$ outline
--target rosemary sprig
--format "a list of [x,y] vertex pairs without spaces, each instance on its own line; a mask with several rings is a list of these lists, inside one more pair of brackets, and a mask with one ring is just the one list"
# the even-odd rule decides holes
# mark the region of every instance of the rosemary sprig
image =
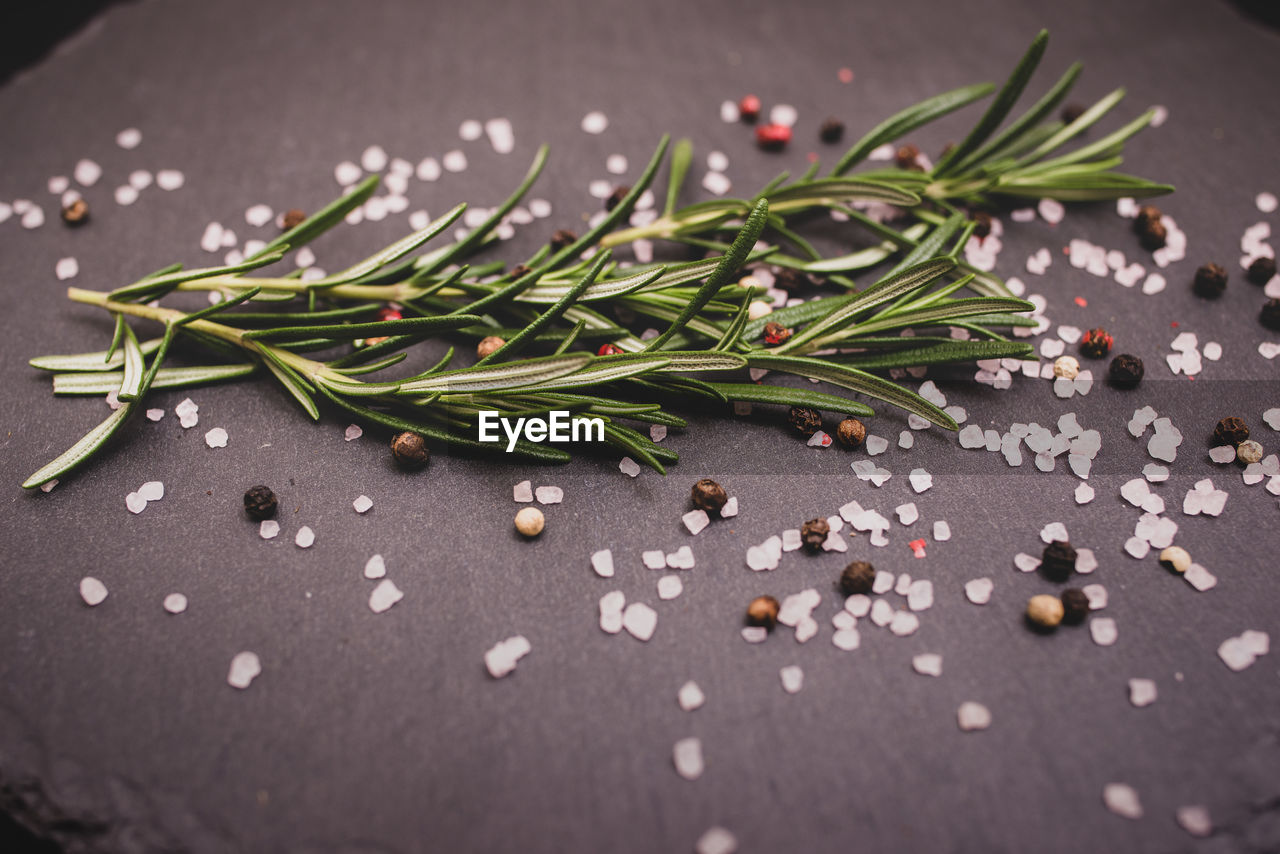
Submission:
[[[996,358],[1035,358],[1031,347],[1000,334],[1012,326],[1031,326],[1030,303],[1014,298],[995,275],[970,269],[956,256],[974,228],[956,207],[1023,195],[1087,200],[1161,193],[1171,188],[1112,171],[1125,140],[1147,124],[1148,115],[1069,153],[1061,148],[1099,120],[1121,97],[1114,92],[1067,126],[1047,119],[1080,73],[1076,64],[1031,109],[1000,130],[1043,55],[1047,34],[1041,33],[973,129],[927,174],[881,168],[848,175],[875,148],[997,90],[985,83],[927,99],[883,122],[850,148],[825,178],[814,168],[793,183],[782,174],[752,199],[720,199],[679,207],[679,196],[693,156],[690,142],[662,140],[638,182],[608,216],[569,247],[539,249],[517,276],[497,262],[468,265],[494,242],[494,230],[533,185],[548,157],[542,146],[521,186],[483,223],[459,241],[427,249],[465,210],[462,204],[422,229],[336,274],[309,283],[291,275],[262,275],[261,270],[336,225],[377,189],[374,176],[239,265],[188,271],[172,266],[107,294],[70,288],[70,300],[107,310],[116,326],[105,352],[32,358],[32,366],[52,372],[55,395],[117,394],[121,408],[22,485],[31,489],[64,474],[91,457],[132,416],[151,390],[234,380],[266,370],[313,420],[324,403],[369,423],[420,433],[434,444],[488,452],[499,446],[478,442],[474,430],[481,410],[524,418],[558,409],[602,418],[606,443],[661,472],[678,456],[622,422],[684,426],[684,420],[663,408],[669,400],[804,406],[858,416],[874,414],[864,402],[810,389],[744,382],[724,374],[747,367],[814,379],[885,402],[954,431],[956,423],[935,405],[873,371]],[[818,297],[753,319],[753,304],[768,297],[765,289],[737,284],[742,268],[766,262],[822,275],[849,293]],[[474,339],[497,334],[506,344],[474,365],[453,367],[453,346],[437,364],[416,375],[382,379],[417,344],[428,339]],[[870,247],[824,258],[801,231],[812,213],[840,210],[877,242]],[[626,266],[613,260],[610,249],[640,238],[658,238],[713,251],[704,261]],[[668,191],[661,215],[649,223],[618,229],[668,161]],[[224,357],[211,364],[167,368],[163,362],[179,334]],[[224,301],[191,314],[155,304],[169,294],[216,290]],[[524,461],[563,462],[571,457],[564,448],[519,441],[513,454]],[[867,202],[897,206],[911,221],[899,228],[879,222],[858,208]],[[795,330],[789,340],[773,346],[760,338],[769,320]],[[162,324],[163,336],[140,342],[129,320]],[[890,267],[861,289],[847,275],[889,263]],[[373,315],[387,302],[401,306],[403,320],[377,320]],[[634,331],[655,320],[662,330],[648,339]],[[947,327],[971,333],[971,340],[954,340]],[[353,349],[352,340],[382,339]]]

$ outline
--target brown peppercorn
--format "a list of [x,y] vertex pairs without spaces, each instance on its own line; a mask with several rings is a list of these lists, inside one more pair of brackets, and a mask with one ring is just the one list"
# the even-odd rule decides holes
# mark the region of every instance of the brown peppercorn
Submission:
[[627,185],[618,185],[613,190],[609,196],[605,199],[604,204],[606,211],[612,211],[624,199],[631,190],[631,187]]
[[87,222],[89,218],[89,209],[87,203],[82,199],[76,199],[63,208],[61,214],[64,223],[70,226],[80,226]]
[[862,445],[865,439],[866,433],[865,425],[858,419],[853,417],[847,417],[838,424],[836,436],[840,443],[849,449],[855,449]]
[[1091,358],[1104,358],[1111,350],[1113,343],[1113,337],[1104,329],[1099,327],[1085,332],[1081,339],[1080,348],[1082,355]]
[[976,211],[971,214],[971,219],[975,224],[973,235],[981,239],[990,235],[992,228],[992,218],[990,214],[984,211]]
[[496,351],[506,343],[505,339],[498,336],[487,336],[480,341],[477,345],[477,357],[482,359],[487,357]]
[[281,226],[283,230],[291,230],[304,222],[307,218],[306,213],[300,209],[294,208],[284,213],[281,220]]
[[1213,440],[1216,445],[1225,445],[1236,446],[1248,439],[1250,435],[1250,429],[1240,417],[1225,417],[1218,422],[1213,432]]
[[1064,611],[1063,622],[1074,625],[1083,622],[1090,610],[1088,596],[1079,588],[1070,588],[1063,591],[1060,598]]
[[531,272],[532,269],[523,264],[516,264],[507,274],[507,278],[514,280],[521,278]]
[[804,522],[801,527],[801,537],[804,548],[808,551],[814,553],[820,550],[830,532],[830,526],[826,519],[820,517]]
[[796,431],[805,436],[811,436],[821,428],[822,424],[820,415],[816,410],[806,407],[792,406],[788,418],[789,422]]
[[776,322],[770,321],[764,326],[764,338],[766,343],[772,345],[780,344],[788,340],[792,334],[792,330]]
[[754,598],[749,604],[746,613],[746,620],[749,625],[763,627],[771,631],[776,625],[780,606],[778,601],[772,596],[765,595]]
[[270,488],[264,485],[260,485],[249,488],[244,494],[243,499],[245,512],[256,521],[262,521],[274,517],[277,512],[278,504],[276,496]]
[[852,561],[843,571],[839,580],[839,588],[842,594],[846,596],[871,593],[876,573],[871,563],[864,561]]
[[897,149],[895,153],[895,161],[897,166],[902,169],[917,171],[923,171],[923,167],[919,164],[918,159],[920,155],[920,151],[918,147],[912,144],[905,144]]
[[779,289],[784,290],[789,292],[810,285],[811,281],[805,274],[797,270],[790,268],[781,268],[774,276],[774,286]]
[[1112,384],[1120,388],[1133,388],[1141,381],[1144,375],[1144,365],[1140,358],[1130,354],[1119,354],[1110,362],[1109,375]]
[[1071,102],[1063,107],[1060,114],[1061,119],[1064,124],[1071,124],[1083,115],[1086,110],[1085,106],[1077,102]]
[[1280,331],[1280,298],[1273,298],[1264,303],[1259,315],[1259,320],[1263,326],[1269,329]]
[[1159,222],[1163,216],[1162,212],[1157,206],[1151,205],[1141,205],[1135,217],[1134,228],[1136,232],[1152,221]]
[[822,142],[827,143],[834,143],[838,142],[842,139],[845,129],[845,124],[838,119],[833,117],[828,117],[822,124],[819,131],[819,137]]
[[1247,279],[1252,283],[1260,286],[1265,285],[1276,275],[1277,267],[1275,259],[1261,255],[1251,263],[1247,271]]
[[397,463],[406,469],[416,469],[421,468],[427,464],[429,459],[429,452],[423,436],[411,431],[405,431],[393,437],[391,444],[392,454]]
[[720,511],[727,501],[728,497],[724,488],[712,479],[706,478],[698,480],[693,486],[691,496],[694,506],[710,513]]
[[1204,298],[1217,298],[1226,290],[1228,275],[1225,269],[1215,263],[1206,263],[1197,270],[1193,282],[1193,289],[1196,294]]
[[1063,621],[1065,607],[1059,597],[1047,594],[1041,594],[1032,597],[1029,601],[1026,612],[1027,619],[1032,626],[1038,630],[1049,631],[1055,628]]
[[565,229],[559,229],[551,236],[550,245],[552,251],[558,251],[572,244],[578,240],[577,235],[572,231]]
[[1054,541],[1046,546],[1042,554],[1042,561],[1040,567],[1043,575],[1051,581],[1060,582],[1066,581],[1075,570],[1077,553],[1073,546],[1067,541]]
[[1159,219],[1146,221],[1146,224],[1137,229],[1140,246],[1144,249],[1152,252],[1165,246],[1167,242],[1167,229]]

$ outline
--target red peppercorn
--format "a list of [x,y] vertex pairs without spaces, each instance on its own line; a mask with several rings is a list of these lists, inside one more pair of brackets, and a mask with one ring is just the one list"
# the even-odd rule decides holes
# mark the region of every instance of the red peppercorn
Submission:
[[756,140],[759,147],[764,150],[771,151],[780,151],[790,142],[792,135],[791,128],[781,124],[771,123],[756,128]]
[[392,306],[388,306],[379,310],[376,315],[379,321],[387,321],[403,319],[403,315],[398,308]]
[[597,355],[602,356],[622,354],[624,351],[616,345],[611,343],[605,343],[598,348]]
[[1085,332],[1081,340],[1080,347],[1081,353],[1090,358],[1103,358],[1110,353],[1113,343],[1113,337],[1104,329],[1099,327]]
[[770,322],[765,324],[764,333],[764,339],[767,344],[772,345],[780,344],[788,340],[792,334],[792,330],[782,325],[775,322]]
[[761,102],[759,98],[752,94],[748,94],[741,99],[738,104],[738,110],[741,119],[746,122],[753,123],[758,119],[761,109]]

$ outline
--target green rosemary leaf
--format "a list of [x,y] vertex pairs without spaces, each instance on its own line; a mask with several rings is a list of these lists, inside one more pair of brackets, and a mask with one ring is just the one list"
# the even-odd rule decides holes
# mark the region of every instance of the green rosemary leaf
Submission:
[[[251,363],[169,368],[159,368],[150,384],[150,388],[183,388],[239,378],[251,374],[257,367]],[[104,371],[100,372],[82,372],[53,375],[53,391],[55,395],[88,395],[99,396],[120,388],[123,377],[122,371]]]
[[615,422],[607,422],[612,424],[619,434],[632,440],[636,446],[642,448],[657,460],[666,463],[674,463],[678,461],[678,453],[672,448],[654,443],[650,438],[622,424]]
[[1171,185],[1161,184],[1123,173],[1107,172],[1102,173],[1002,179],[991,191],[1003,195],[1039,198],[1048,196],[1061,201],[1091,201],[1117,199],[1123,197],[1141,198],[1170,193],[1174,189]]
[[313,420],[318,421],[320,416],[319,411],[308,390],[309,386],[295,371],[283,362],[272,351],[270,347],[262,347],[261,352],[264,357],[263,362],[269,370]]
[[342,380],[331,376],[317,375],[316,380],[317,384],[325,386],[335,392],[343,395],[361,397],[371,397],[397,393],[401,387],[401,383],[393,382],[370,383],[357,380]]
[[309,312],[236,312],[223,319],[227,322],[233,322],[238,327],[259,324],[286,324],[298,322],[311,322],[344,320],[371,314],[383,307],[383,303],[371,302],[343,308],[339,308]]
[[36,488],[70,471],[90,457],[113,435],[129,416],[135,404],[127,403],[115,410],[101,423],[82,438],[66,451],[40,469],[23,482],[22,487],[26,489]]
[[937,119],[991,93],[995,87],[989,83],[962,87],[925,100],[896,114],[878,125],[849,149],[837,163],[830,174],[836,176],[844,174],[882,144],[893,141],[921,126]]
[[[609,299],[625,295],[660,282],[667,268],[661,267],[620,278],[593,282],[576,298],[576,302],[588,302]],[[573,291],[582,280],[578,279],[578,283],[548,284],[544,280],[539,284],[533,286],[515,298],[519,303],[550,304],[560,302],[568,292]]]
[[[829,258],[804,264],[802,269],[807,272],[822,274],[858,271],[876,266],[895,253],[900,247],[893,242],[886,240],[876,246],[842,256]],[[925,224],[919,223],[910,227],[904,234],[913,234],[917,237],[922,236],[928,228]]]
[[[59,355],[51,355],[33,358],[28,363],[31,367],[46,371],[65,372],[98,372],[122,367],[124,358],[123,353],[115,353],[110,358],[106,358],[106,350],[91,353]],[[144,340],[139,345],[144,355],[150,355],[158,348],[161,338]]]
[[402,335],[429,335],[473,325],[482,319],[473,315],[449,315],[437,317],[420,317],[363,323],[308,326],[297,326],[247,331],[242,334],[245,339],[277,342],[302,340],[317,337],[345,340],[377,336]]
[[654,394],[701,398],[719,403],[729,403],[728,399],[710,383],[679,375],[650,375],[643,377],[633,377],[626,380],[625,384]]
[[713,383],[712,385],[731,401],[810,407],[816,409],[856,416],[871,416],[876,413],[869,406],[846,398],[806,389],[799,389],[755,383]]
[[1028,132],[1036,128],[1044,118],[1055,110],[1071,89],[1083,67],[1081,63],[1077,62],[1072,64],[1054,86],[1034,105],[1000,134],[956,165],[953,172],[961,172],[987,160],[991,157],[1005,152],[1025,137]]
[[145,361],[133,329],[126,324],[124,328],[124,367],[118,393],[118,399],[122,401],[132,401],[138,398],[142,380],[145,372]]
[[127,327],[123,313],[113,313],[114,321],[113,337],[105,354],[104,362],[109,362],[116,353],[124,337]]
[[757,241],[768,217],[769,205],[767,200],[761,199],[755,206],[728,251],[720,260],[716,267],[676,319],[663,333],[648,342],[644,349],[651,351],[659,349],[678,331],[685,326],[720,289],[730,281],[741,267]]
[[776,209],[786,210],[789,202],[804,201],[810,204],[826,204],[839,202],[860,201],[876,202],[909,207],[920,203],[920,197],[915,193],[902,188],[899,184],[856,176],[849,178],[838,177],[814,180],[795,184],[773,193],[768,199]]
[[957,430],[958,426],[952,417],[936,406],[908,389],[861,370],[812,358],[753,354],[750,360],[752,367],[774,370],[826,381],[889,403],[910,413],[915,414],[949,430]]
[[681,188],[684,182],[692,162],[693,148],[691,141],[686,138],[681,138],[673,148],[670,164],[668,186],[663,215],[670,216],[675,210]]
[[1122,88],[1118,88],[1102,98],[1090,107],[1075,120],[1058,131],[1016,162],[1020,165],[1025,165],[1039,160],[1052,151],[1079,134],[1094,124],[1124,97],[1126,91]]
[[672,363],[665,357],[652,357],[619,361],[620,357],[613,357],[599,357],[592,360],[595,364],[589,365],[573,373],[543,380],[536,383],[522,386],[522,390],[529,392],[558,390],[611,383],[637,375],[660,370]]
[[1034,357],[1034,348],[1027,343],[1000,341],[953,341],[926,347],[873,354],[839,357],[838,363],[866,370],[882,370],[989,359]]
[[284,251],[287,247],[300,248],[342,221],[350,211],[362,205],[377,189],[380,176],[372,175],[362,181],[349,193],[338,198],[293,228],[285,232],[270,242],[249,260]]
[[837,329],[851,320],[859,313],[926,285],[955,267],[954,258],[940,257],[916,264],[897,274],[885,278],[850,299],[842,306],[794,336],[774,352],[781,354],[789,353],[829,331]]
[[754,341],[762,335],[764,327],[770,321],[779,323],[785,327],[793,327],[812,322],[826,316],[832,311],[856,298],[857,294],[847,294],[839,296],[823,297],[806,301],[796,305],[773,310],[769,315],[748,322],[741,337],[745,341]]
[[726,329],[724,333],[712,349],[718,351],[726,351],[734,349],[741,341],[743,332],[749,319],[749,315],[751,299],[749,294],[744,298],[740,309]]
[[356,264],[340,272],[309,283],[309,288],[313,291],[320,290],[359,279],[407,255],[448,228],[466,209],[466,203],[460,203],[443,216],[435,220],[422,229],[407,236]]
[[1035,310],[1033,304],[1016,298],[978,297],[948,301],[942,304],[863,321],[847,331],[850,336],[910,327],[937,325],[946,325],[952,320],[995,312],[1008,311],[1014,312]]
[[260,252],[239,264],[189,270],[181,270],[147,279],[134,284],[108,292],[108,298],[114,301],[146,301],[158,298],[168,293],[183,283],[218,276],[228,276],[266,266],[283,258],[286,247],[276,252],[270,253]]
[[[434,375],[445,369],[452,359],[454,353],[454,349],[451,345],[440,360],[430,368],[423,372],[400,381],[402,387],[406,384],[420,380]],[[339,371],[347,374],[349,371]],[[328,366],[332,368],[332,361]]]
[[575,343],[585,328],[585,320],[578,319],[572,328],[556,348],[552,355],[559,355],[568,351],[571,346]]
[[943,177],[955,171],[953,167],[976,149],[1000,126],[1021,95],[1027,83],[1035,71],[1042,57],[1048,42],[1048,31],[1042,29],[1033,40],[1030,46],[983,116],[962,142],[941,158],[933,171],[934,176]]
[[1039,162],[1035,166],[1019,170],[1024,174],[1053,170],[1059,167],[1086,161],[1096,156],[1102,156],[1113,150],[1118,152],[1124,142],[1149,126],[1150,122],[1156,111],[1152,108],[1119,129],[1091,143],[1059,157]]
[[193,321],[205,318],[219,313],[227,309],[252,299],[263,290],[259,287],[252,287],[235,296],[200,310],[187,314],[182,318],[174,321],[174,325],[179,326],[188,325]]
[[402,385],[400,393],[419,393],[437,391],[455,393],[492,391],[511,388],[522,388],[573,373],[592,361],[592,356],[585,354],[569,354],[565,355],[522,360],[501,365],[458,369],[413,382],[407,382]]

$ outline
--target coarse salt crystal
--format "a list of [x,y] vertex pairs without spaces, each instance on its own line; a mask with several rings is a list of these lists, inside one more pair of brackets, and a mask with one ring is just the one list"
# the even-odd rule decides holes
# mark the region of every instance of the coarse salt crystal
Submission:
[[367,496],[362,494],[353,501],[353,509],[359,514],[363,514],[373,507],[373,500]]
[[119,147],[123,149],[130,150],[136,148],[142,140],[142,132],[136,128],[128,128],[119,132],[116,136],[116,142]]
[[465,153],[460,150],[454,150],[447,152],[441,159],[441,163],[444,169],[449,172],[458,173],[466,170],[468,163]]
[[538,503],[545,505],[557,504],[562,502],[564,494],[562,489],[557,486],[540,486],[535,489],[535,497]]
[[227,679],[231,686],[241,690],[247,689],[257,676],[261,674],[262,670],[260,659],[256,653],[249,651],[239,652],[232,660]]
[[513,486],[513,500],[520,503],[525,503],[532,502],[534,497],[530,480],[526,480],[518,483]]
[[691,737],[677,741],[673,749],[673,760],[677,773],[686,780],[697,780],[702,774],[705,767],[700,739]]
[[1108,810],[1121,817],[1133,820],[1139,819],[1144,815],[1137,792],[1129,785],[1121,783],[1108,783],[1104,788],[1103,796],[1104,802]]
[[834,631],[832,638],[832,644],[843,651],[853,651],[859,648],[860,644],[860,632],[855,628],[847,628]]
[[156,185],[162,190],[167,192],[177,190],[184,186],[185,182],[185,176],[183,172],[173,169],[161,169],[156,174]]
[[403,592],[389,579],[383,579],[374,589],[371,593],[369,601],[369,607],[375,614],[385,612],[404,597]]
[[675,575],[669,575],[661,577],[657,584],[657,592],[660,600],[667,601],[678,597],[683,592],[683,584],[680,578]]
[[610,549],[603,549],[592,554],[591,559],[592,568],[599,577],[608,578],[613,576],[615,572],[612,553]]
[[136,492],[132,492],[126,495],[126,508],[133,514],[140,514],[145,508],[147,504],[146,499],[142,497]]
[[180,593],[171,593],[164,598],[163,602],[163,606],[166,611],[171,614],[179,614],[184,612],[188,606],[188,601],[186,596]]
[[913,668],[918,674],[923,675],[937,677],[942,675],[942,656],[934,653],[924,653],[913,656],[912,663]]
[[607,117],[603,112],[597,111],[593,111],[586,114],[583,118],[581,124],[581,129],[585,132],[591,134],[601,134],[608,128],[608,121]]
[[1176,813],[1177,823],[1189,834],[1196,837],[1207,837],[1212,834],[1213,827],[1208,808],[1201,805],[1190,805],[1177,808]]
[[262,539],[272,539],[278,535],[280,531],[280,525],[276,520],[268,519],[261,522],[259,529],[259,534]]
[[531,649],[531,645],[527,639],[522,636],[516,636],[500,642],[490,649],[484,655],[484,661],[487,669],[493,678],[502,678],[514,671],[519,660],[525,656]]
[[385,577],[386,571],[385,560],[381,554],[375,554],[369,558],[364,567],[363,574],[366,579],[379,579]]
[[634,478],[640,473],[641,467],[636,461],[629,457],[623,457],[619,464],[619,470],[626,475]]
[[295,536],[295,544],[301,548],[308,548],[312,546],[315,540],[315,535],[312,529],[308,526],[302,526]]
[[802,689],[804,672],[798,665],[788,665],[780,669],[780,677],[783,689],[787,694],[796,694]]
[[964,732],[988,729],[992,721],[991,713],[985,705],[972,701],[966,701],[960,705],[957,714],[957,719],[960,729]]
[[61,282],[75,277],[79,273],[79,268],[77,259],[73,257],[64,257],[57,261],[55,267],[55,275]]
[[228,442],[228,433],[224,428],[216,427],[208,431],[204,436],[206,444],[209,448],[223,448],[227,446]]
[[705,702],[705,695],[696,682],[690,680],[683,684],[679,690],[677,696],[678,703],[682,710],[687,711],[692,711],[701,707]]
[[1116,624],[1113,619],[1106,617],[1095,617],[1090,622],[1089,627],[1092,640],[1099,646],[1111,646],[1116,642],[1118,635]]
[[349,442],[360,438],[363,434],[363,430],[359,424],[351,424],[344,430],[344,439]]
[[764,642],[768,636],[768,630],[761,626],[744,626],[741,631],[741,635],[744,641],[754,644]]
[[691,534],[697,535],[709,525],[710,520],[706,511],[701,509],[694,509],[682,515],[682,521]]
[[93,577],[86,577],[81,580],[79,587],[79,591],[82,598],[85,603],[90,606],[97,606],[106,599],[108,595],[108,591],[105,585],[99,580]]
[[652,636],[656,628],[657,614],[651,607],[643,603],[630,603],[623,612],[623,627],[634,637],[642,641],[648,641]]
[[76,163],[73,174],[77,182],[86,187],[92,186],[98,181],[102,174],[102,168],[95,162],[88,159],[81,159]]
[[977,605],[984,605],[989,602],[994,588],[994,583],[990,578],[982,577],[970,581],[965,584],[965,595],[970,602]]

